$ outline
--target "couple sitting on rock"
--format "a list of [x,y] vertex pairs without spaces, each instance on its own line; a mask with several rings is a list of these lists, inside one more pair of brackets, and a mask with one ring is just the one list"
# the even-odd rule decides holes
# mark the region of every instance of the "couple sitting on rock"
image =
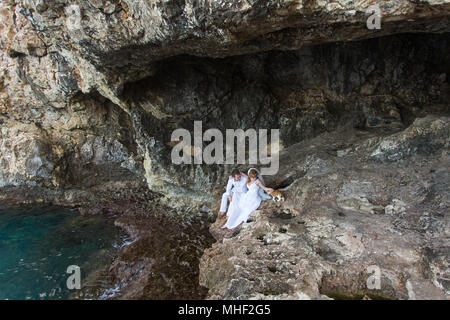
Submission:
[[[223,228],[233,229],[243,222],[246,222],[251,213],[258,208],[262,200],[267,200],[273,198],[267,194],[274,191],[273,189],[265,187],[263,178],[257,169],[252,168],[248,171],[248,175],[245,174],[236,169],[233,170],[227,184],[226,191],[223,195],[222,198],[220,210],[220,216],[223,216],[226,211],[227,221]],[[227,212],[228,200],[230,204]]]

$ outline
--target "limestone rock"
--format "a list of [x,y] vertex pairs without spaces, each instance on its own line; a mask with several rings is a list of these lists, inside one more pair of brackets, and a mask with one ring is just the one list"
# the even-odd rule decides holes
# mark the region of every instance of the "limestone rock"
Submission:
[[384,26],[379,31],[366,28],[367,10],[372,3],[365,1],[303,1],[299,0],[249,1],[206,1],[166,2],[117,0],[111,1],[60,1],[47,4],[41,1],[7,1],[2,7],[19,12],[48,43],[63,48],[62,54],[72,65],[79,67],[85,88],[99,88],[105,95],[119,93],[122,84],[132,79],[137,80],[151,74],[153,61],[181,54],[220,57],[277,49],[297,49],[305,45],[334,41],[360,39],[408,31],[448,32],[449,1],[385,1],[380,6]]
[[37,182],[50,181],[55,165],[58,160],[57,151],[52,150],[52,146],[49,145],[44,133],[37,127],[30,125],[25,125],[14,123],[13,127],[2,126],[0,137],[0,187],[12,185],[17,186],[23,184],[35,185]]
[[[449,124],[448,117],[426,117],[416,121],[404,131],[383,138],[400,144],[407,150],[412,150],[407,157],[388,162],[366,161],[366,156],[369,152],[371,136],[356,136],[355,132],[342,130],[321,135],[311,140],[285,149],[281,164],[287,174],[295,176],[296,171],[305,170],[305,165],[312,156],[327,162],[326,171],[320,171],[310,168],[283,190],[287,200],[281,204],[266,202],[233,234],[220,234],[216,231],[224,223],[220,218],[209,228],[218,242],[204,252],[200,265],[200,283],[209,288],[209,299],[323,299],[327,298],[344,299],[445,299],[449,299],[448,274],[448,240],[449,222],[448,175],[440,164],[449,164],[448,142],[450,136],[443,131],[443,135],[427,135],[427,143],[434,146],[434,151],[424,154],[414,147],[427,128],[432,131],[437,124]],[[340,157],[325,151],[338,147],[344,140],[354,151]],[[373,286],[373,271],[379,275],[379,287]]]
[[[366,29],[368,1],[299,1],[287,0],[265,1],[203,1],[167,2],[115,0],[107,1],[34,1],[10,0],[0,2],[0,43],[0,119],[39,124],[49,132],[49,145],[58,144],[65,153],[83,157],[79,147],[95,131],[95,136],[105,141],[116,141],[129,149],[122,157],[131,161],[119,165],[146,179],[150,188],[203,201],[208,199],[232,167],[208,166],[173,166],[170,162],[170,133],[179,126],[191,130],[193,120],[204,120],[205,128],[281,128],[282,145],[287,146],[349,122],[358,127],[374,128],[390,126],[399,130],[419,116],[434,112],[443,113],[448,105],[448,81],[447,66],[449,1],[388,1],[381,4],[383,26],[381,30]],[[406,32],[427,32],[425,36],[413,35],[395,36],[378,40],[372,38]],[[108,105],[116,119],[104,119],[110,115],[99,104]],[[76,176],[77,166],[71,166],[72,174]],[[117,137],[114,131],[120,131],[123,137]],[[76,140],[75,147],[68,140]]]

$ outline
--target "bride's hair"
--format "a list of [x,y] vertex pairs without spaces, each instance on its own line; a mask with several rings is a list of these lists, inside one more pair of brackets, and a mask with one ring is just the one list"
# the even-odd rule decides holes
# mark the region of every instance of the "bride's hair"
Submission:
[[256,178],[254,179],[258,178],[258,174],[256,170],[252,169],[251,171],[250,169],[249,175],[248,173],[249,178]]

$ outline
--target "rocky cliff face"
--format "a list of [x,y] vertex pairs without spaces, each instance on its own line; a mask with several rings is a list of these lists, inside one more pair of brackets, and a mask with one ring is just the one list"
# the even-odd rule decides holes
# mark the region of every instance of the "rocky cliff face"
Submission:
[[[372,125],[378,125],[377,113],[395,118],[416,116],[407,107],[428,108],[432,99],[434,107],[446,100],[447,69],[441,67],[447,63],[445,51],[448,47],[447,36],[409,36],[387,40],[322,45],[289,52],[251,53],[272,50],[298,49],[307,45],[344,40],[358,40],[405,32],[443,33],[449,31],[449,1],[386,1],[380,4],[383,26],[380,30],[367,30],[365,12],[371,3],[364,1],[171,1],[163,3],[151,1],[9,1],[1,2],[1,59],[0,100],[3,128],[17,127],[14,120],[24,124],[19,134],[9,130],[2,132],[2,167],[0,185],[44,184],[81,186],[88,182],[69,177],[93,176],[94,172],[107,171],[109,176],[129,171],[136,176],[145,176],[150,187],[167,192],[186,194],[199,198],[224,174],[222,168],[196,167],[175,168],[167,163],[168,141],[167,133],[180,126],[189,128],[194,120],[203,120],[207,127],[283,127],[283,144],[290,144],[336,125],[342,113]],[[34,143],[33,148],[14,147],[22,156],[8,158],[6,151],[15,144],[28,145],[13,141],[17,137]],[[209,57],[240,56],[221,60],[194,58],[184,55]],[[344,111],[344,106],[365,112]],[[382,79],[391,74],[387,83]]]
[[[139,227],[147,217],[139,202],[153,201],[158,191],[156,205],[165,211],[204,220],[214,218],[215,197],[220,193],[231,166],[205,165],[173,165],[170,156],[172,147],[170,135],[177,127],[193,131],[193,120],[201,120],[204,128],[279,129],[284,158],[280,174],[266,179],[274,188],[305,184],[302,177],[314,167],[337,177],[329,187],[335,202],[346,201],[337,182],[351,184],[333,162],[348,163],[347,172],[359,181],[388,180],[378,170],[401,170],[406,180],[416,181],[403,158],[414,159],[418,152],[421,158],[412,164],[423,170],[422,163],[435,161],[437,167],[444,168],[444,152],[448,146],[445,136],[449,112],[450,78],[450,1],[304,1],[300,0],[254,1],[166,1],[92,0],[86,1],[9,0],[0,2],[0,185],[3,199],[18,202],[40,201],[84,206],[87,212],[99,212],[119,201],[118,213],[130,212],[124,207],[131,202],[139,208],[139,218],[130,218],[128,228],[144,239]],[[333,268],[319,255],[315,261],[323,266],[309,283],[318,290],[302,291],[296,287],[280,290],[253,288],[253,293],[228,290],[203,268],[202,282],[210,288],[210,297],[232,297],[251,296],[256,292],[277,292],[290,295],[297,291],[314,298],[334,288],[324,272]],[[410,200],[371,188],[363,194],[347,195],[355,206],[372,205],[379,198],[378,211],[398,200],[419,210],[417,200]],[[370,218],[381,230],[392,223],[389,215],[347,215],[346,224],[354,226]],[[367,7],[379,3],[382,14],[382,29],[370,30],[366,27]],[[305,161],[297,148],[303,140],[302,150],[327,133],[329,138]],[[288,201],[301,201],[284,208],[305,213],[305,202],[314,195],[293,193]],[[135,254],[135,267],[114,269],[117,274],[127,274],[131,280],[144,261]],[[426,129],[420,119],[428,115],[439,117],[429,123],[438,127],[431,136],[418,134]],[[405,291],[395,289],[396,284],[406,285],[398,274],[391,277],[391,296],[406,297]],[[203,230],[194,231],[200,238],[193,264],[209,242]],[[338,242],[323,244],[344,262],[351,254],[337,251]],[[427,273],[439,290],[449,290],[435,272]],[[132,289],[125,296],[165,297]],[[364,142],[374,145],[363,145],[354,157],[348,148]],[[427,245],[422,238],[417,245],[439,251],[442,245]],[[306,238],[311,250],[316,250],[319,242]],[[448,231],[438,230],[433,237],[448,237]],[[417,139],[401,138],[410,134],[410,130],[417,132]],[[445,187],[445,179],[436,181],[436,189]],[[342,141],[335,151],[324,147]],[[259,219],[272,225],[266,215],[258,215]],[[357,230],[355,237],[374,230]],[[196,265],[188,273],[197,278]],[[149,269],[143,283],[151,283]],[[415,268],[411,273],[415,279],[421,279]],[[355,265],[367,258],[355,256]],[[170,287],[183,286],[179,278]],[[389,134],[393,139],[376,144]],[[247,237],[259,236],[250,228]],[[354,137],[342,133],[344,129],[355,133]],[[324,214],[324,220],[341,219]],[[373,250],[362,245],[355,251]],[[435,207],[429,207],[429,215],[434,217]],[[212,256],[202,262],[215,264]],[[391,189],[391,194],[398,194],[400,189]],[[301,254],[289,247],[291,254]],[[173,262],[184,270],[180,261]],[[405,263],[393,260],[392,265]],[[347,138],[355,143],[347,145]]]

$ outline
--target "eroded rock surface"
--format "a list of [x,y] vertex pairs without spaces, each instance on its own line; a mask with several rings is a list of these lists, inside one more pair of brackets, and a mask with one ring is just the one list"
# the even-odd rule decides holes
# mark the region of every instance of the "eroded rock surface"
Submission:
[[[3,1],[2,11],[8,13],[15,12],[20,23],[16,29],[5,27],[13,53],[23,53],[41,56],[50,51],[58,51],[79,74],[79,86],[85,91],[95,88],[111,98],[119,93],[123,84],[131,79],[137,80],[152,73],[152,62],[172,56],[187,54],[200,56],[221,57],[277,49],[297,49],[305,45],[346,40],[352,40],[403,32],[448,32],[449,1],[408,1],[392,0],[379,3],[375,1],[329,1],[309,0],[239,1],[235,0],[219,1],[171,1],[165,2],[140,0],[50,1],[36,0],[32,1]],[[379,4],[384,24],[382,29],[375,32],[365,27],[367,18],[366,11],[372,4]],[[38,30],[37,36],[32,30]]]
[[[216,182],[227,175],[230,168],[203,166],[173,167],[170,162],[170,131],[181,126],[190,130],[194,120],[203,120],[206,128],[283,128],[282,139],[286,146],[321,132],[334,129],[343,122],[350,121],[360,126],[377,126],[391,120],[409,124],[416,116],[445,109],[448,101],[448,63],[449,1],[385,1],[379,3],[383,18],[382,30],[366,29],[366,10],[374,1],[169,1],[18,1],[8,0],[1,3],[0,121],[7,126],[14,126],[14,121],[40,125],[47,133],[48,144],[60,148],[53,160],[65,165],[54,164],[48,179],[3,171],[3,185],[36,183],[52,185],[74,184],[70,176],[86,176],[86,166],[90,165],[91,143],[104,149],[101,154],[119,152],[123,157],[110,162],[111,157],[95,156],[94,166],[104,166],[111,176],[117,171],[145,178],[150,188],[202,201],[208,200]],[[428,33],[424,35],[401,36],[380,40],[360,40],[405,32]],[[80,158],[81,168],[64,160],[67,154]],[[346,40],[359,40],[335,44],[322,44]],[[191,56],[220,58],[239,56],[225,59],[196,58]]]
[[[200,266],[200,282],[209,289],[209,299],[360,299],[366,296],[373,299],[446,299],[450,298],[449,275],[449,183],[448,168],[450,163],[449,144],[450,132],[449,117],[429,117],[415,120],[405,131],[380,137],[373,131],[344,130],[323,134],[313,139],[286,149],[281,159],[284,175],[296,177],[285,190],[286,202],[279,204],[266,202],[242,225],[234,232],[221,229],[224,219],[218,219],[211,227],[211,232],[218,242],[204,252]],[[380,269],[380,289],[368,286],[373,266]]]

